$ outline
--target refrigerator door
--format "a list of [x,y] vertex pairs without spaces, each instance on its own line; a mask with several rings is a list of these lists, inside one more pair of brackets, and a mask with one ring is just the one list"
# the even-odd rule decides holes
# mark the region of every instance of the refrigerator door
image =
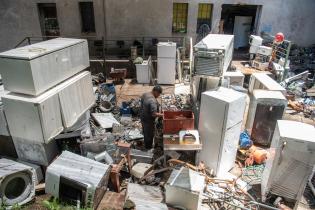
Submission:
[[213,169],[216,173],[217,169],[217,165],[219,160],[221,149],[222,130],[225,123],[226,114],[227,106],[224,102],[215,99],[205,94],[202,94],[201,105],[199,119],[199,126],[198,128],[202,145],[203,145],[199,155],[199,160],[204,162],[209,169]]
[[95,102],[95,98],[93,90],[92,82],[91,73],[86,71],[79,74],[63,83],[63,87],[61,87],[59,94],[60,106],[61,108],[63,124],[66,129],[74,125],[78,120]]
[[236,158],[237,151],[241,129],[242,124],[241,122],[225,131],[224,132],[222,136],[222,145],[220,157],[218,162],[217,171],[217,176],[224,176],[228,171],[234,167],[234,163]]
[[172,42],[159,42],[157,46],[157,57],[164,58],[174,58],[175,60],[176,56],[176,43]]
[[158,57],[157,62],[157,76],[158,84],[175,84],[176,68],[176,62],[175,58],[162,58]]

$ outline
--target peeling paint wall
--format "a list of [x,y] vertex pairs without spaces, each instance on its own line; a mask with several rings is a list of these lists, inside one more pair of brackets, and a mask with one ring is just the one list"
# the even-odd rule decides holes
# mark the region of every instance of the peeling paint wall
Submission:
[[[243,4],[262,5],[261,17],[258,23],[259,32],[264,31],[274,34],[280,31],[284,33],[286,38],[302,46],[307,46],[315,43],[315,38],[314,34],[315,30],[315,0],[92,0],[94,5],[94,9],[96,33],[90,34],[81,34],[81,20],[78,2],[87,0],[1,0],[0,7],[0,51],[7,50],[13,47],[26,36],[41,36],[41,32],[38,13],[37,3],[56,3],[57,13],[61,36],[71,36],[75,37],[86,36],[96,36],[100,38],[106,34],[107,39],[116,39],[120,37],[132,38],[146,36],[158,37],[183,36],[183,34],[176,34],[172,33],[172,12],[173,2],[189,3],[188,12],[188,32],[184,36],[196,38],[196,32],[198,8],[198,3],[209,3],[213,4],[212,22],[212,32],[218,32],[218,28],[221,17],[222,4]],[[106,18],[106,24],[103,22]]]

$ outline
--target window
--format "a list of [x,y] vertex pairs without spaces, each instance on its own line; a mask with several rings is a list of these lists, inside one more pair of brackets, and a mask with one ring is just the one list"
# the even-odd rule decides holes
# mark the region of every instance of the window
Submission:
[[[54,3],[39,3],[38,5],[39,15],[39,19],[42,32],[43,36],[59,36],[60,34],[58,21],[57,16],[56,4]],[[51,37],[45,37],[48,39]]]
[[94,13],[93,2],[79,2],[79,6],[81,15],[81,22],[82,32],[87,33],[91,33],[95,32],[95,26]]
[[187,21],[188,7],[188,3],[174,3],[173,6],[173,18],[172,31],[176,33],[186,33],[187,31]]
[[[209,27],[209,30],[211,30],[211,24],[212,8],[212,4],[202,3],[200,3],[199,6],[198,10],[197,27],[197,31],[198,33],[201,27],[201,26],[208,27]],[[206,25],[208,26],[203,26]]]

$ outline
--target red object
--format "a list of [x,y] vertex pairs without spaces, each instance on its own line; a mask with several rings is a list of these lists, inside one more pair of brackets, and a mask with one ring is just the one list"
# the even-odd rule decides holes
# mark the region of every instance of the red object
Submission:
[[192,111],[164,111],[163,120],[163,130],[164,134],[178,134],[180,130],[189,130],[194,129],[194,115]]
[[275,37],[275,42],[280,43],[282,43],[284,40],[284,34],[281,32],[280,32],[276,34]]

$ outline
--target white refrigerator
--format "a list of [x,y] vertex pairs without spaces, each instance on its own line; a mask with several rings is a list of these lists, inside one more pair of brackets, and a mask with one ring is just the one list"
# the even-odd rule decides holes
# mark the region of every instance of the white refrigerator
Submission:
[[203,161],[208,169],[213,169],[215,175],[222,176],[230,170],[234,166],[242,123],[244,113],[246,104],[246,95],[231,89],[220,87],[218,90],[202,92],[199,120],[199,132],[203,147],[198,157],[199,161]]
[[175,84],[176,68],[176,43],[172,42],[159,42],[157,46],[157,78],[158,84]]

